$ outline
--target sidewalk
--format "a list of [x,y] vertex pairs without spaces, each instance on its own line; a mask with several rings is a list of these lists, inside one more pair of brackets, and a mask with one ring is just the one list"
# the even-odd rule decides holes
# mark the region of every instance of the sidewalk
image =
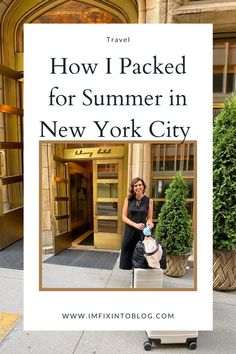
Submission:
[[[22,319],[20,319],[0,344],[0,353],[9,354],[24,354],[28,353],[39,354],[102,354],[110,353],[117,354],[133,354],[146,353],[143,347],[143,343],[147,338],[145,332],[141,331],[66,331],[57,332],[29,331],[24,332]],[[235,354],[236,320],[236,291],[224,293],[220,292],[214,292],[214,332],[199,332],[198,347],[195,352],[207,354]],[[0,268],[0,312],[5,312],[23,315],[23,272],[18,270],[13,270]],[[151,352],[181,354],[188,353],[189,349],[183,345],[160,345],[152,347]],[[114,270],[113,275],[104,274],[104,271],[93,270],[97,277],[102,278],[105,282],[109,279],[106,285],[112,285],[112,278],[115,279],[116,270]],[[56,272],[68,273],[72,273],[72,279],[77,271],[72,267],[67,267],[67,270],[60,266],[53,266],[58,268]],[[55,279],[55,270],[51,264],[49,268]],[[130,280],[124,276],[120,280],[122,284]],[[181,286],[188,283],[189,279],[181,281]],[[50,271],[48,277],[45,282],[50,280]]]
[[[119,257],[113,269],[113,270],[72,267],[43,263],[42,280],[42,286],[46,288],[130,288],[131,280],[131,271],[126,271],[119,269]],[[193,270],[191,267],[182,278],[172,278],[164,275],[163,287],[168,288],[188,288],[194,288],[193,279]],[[43,255],[43,261],[52,256],[50,255]]]

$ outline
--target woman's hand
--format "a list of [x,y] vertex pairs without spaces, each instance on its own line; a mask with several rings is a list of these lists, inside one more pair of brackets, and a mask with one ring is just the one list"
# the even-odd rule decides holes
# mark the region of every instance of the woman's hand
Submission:
[[136,229],[143,230],[145,225],[144,223],[134,223],[134,226]]
[[149,221],[148,220],[147,225],[151,230],[154,226],[153,222]]

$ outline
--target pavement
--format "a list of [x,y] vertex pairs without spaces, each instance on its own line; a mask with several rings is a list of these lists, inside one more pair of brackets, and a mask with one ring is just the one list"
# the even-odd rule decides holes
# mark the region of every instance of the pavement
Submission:
[[[23,331],[23,271],[0,268],[0,353],[9,354],[24,354],[28,353],[39,354],[105,354],[109,353],[118,354],[134,354],[145,353],[143,344],[147,337],[145,331]],[[209,354],[235,354],[236,350],[236,291],[224,292],[214,292],[214,331],[199,332],[198,341],[198,346],[195,352]],[[118,270],[118,265],[111,271],[83,268],[84,277],[78,280],[78,275],[82,271],[77,267],[73,267],[54,265],[43,263],[43,286],[56,287],[62,287],[62,278],[64,287],[84,287],[86,278],[86,288],[89,281],[95,288],[99,283],[99,287],[129,287],[130,281],[130,273]],[[190,351],[184,344],[154,344],[150,352],[157,353],[184,354]],[[189,287],[193,282],[193,270],[189,269],[183,278],[172,278],[164,276],[163,284],[167,287]],[[1,332],[1,314],[3,324],[9,322],[9,326],[4,327]],[[4,313],[7,317],[4,323]],[[14,320],[15,315],[15,320],[14,324],[9,320]]]
[[[131,283],[131,275],[132,271],[120,270],[119,267],[119,257],[112,270],[84,268],[64,266],[60,266],[53,264],[43,263],[42,272],[42,287],[45,288],[129,288]],[[183,277],[174,279],[170,277],[164,276],[163,287],[168,288],[194,288],[193,268],[189,268]],[[53,255],[43,255],[43,262],[52,256]]]

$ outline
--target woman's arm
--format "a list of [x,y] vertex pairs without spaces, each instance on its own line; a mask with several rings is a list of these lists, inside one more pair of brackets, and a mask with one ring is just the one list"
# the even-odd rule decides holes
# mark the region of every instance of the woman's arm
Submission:
[[129,219],[128,216],[128,199],[126,198],[124,202],[123,208],[122,211],[122,221],[131,226],[137,229],[141,230],[143,229],[145,225],[142,223],[136,223]]
[[150,197],[149,202],[149,206],[147,216],[147,225],[151,228],[155,227],[154,226],[153,221],[153,201]]

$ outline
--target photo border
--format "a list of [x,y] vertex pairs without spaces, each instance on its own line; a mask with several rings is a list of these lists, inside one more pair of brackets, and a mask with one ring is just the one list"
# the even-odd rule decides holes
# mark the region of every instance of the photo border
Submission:
[[[39,197],[39,264],[39,291],[158,291],[198,291],[197,282],[198,273],[197,269],[198,265],[197,238],[197,212],[198,208],[197,193],[198,188],[197,157],[197,152],[198,140],[185,140],[185,143],[194,143],[194,201],[195,205],[194,212],[194,217],[195,221],[193,231],[194,235],[193,248],[194,265],[193,278],[193,282],[194,286],[191,288],[75,288],[71,287],[67,288],[53,287],[43,287],[43,273],[42,266],[43,268],[42,237],[42,172],[42,144],[67,144],[71,143],[76,144],[74,141],[68,140],[63,141],[61,140],[39,140]],[[182,144],[179,140],[157,140],[159,141],[142,140],[139,144],[147,143],[151,145],[155,143]],[[107,143],[115,145],[121,144],[137,144],[137,142],[133,140],[129,141],[125,140],[121,140],[115,143],[114,140],[105,140],[101,143],[105,144]],[[87,140],[82,143],[89,143],[94,144],[98,143],[98,147],[101,141],[97,140],[93,140],[91,141]]]

